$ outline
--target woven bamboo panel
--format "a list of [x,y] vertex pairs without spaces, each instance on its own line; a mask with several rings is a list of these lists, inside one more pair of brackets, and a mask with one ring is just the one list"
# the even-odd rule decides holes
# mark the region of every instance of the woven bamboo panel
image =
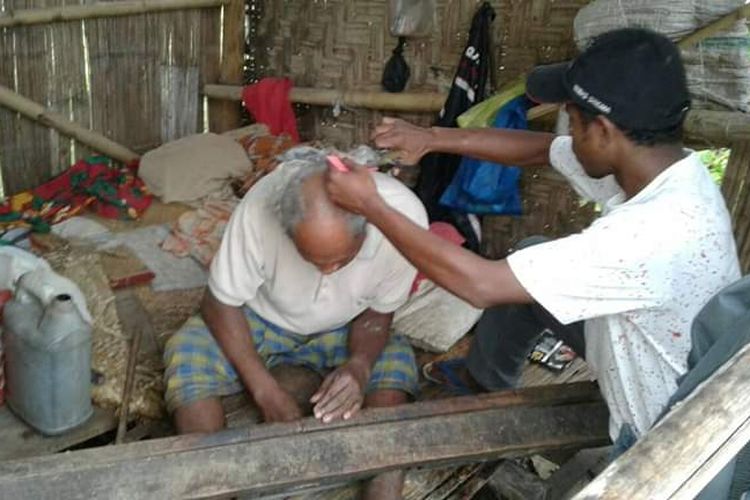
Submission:
[[[219,9],[203,9],[11,28],[0,29],[0,83],[86,127],[90,127],[141,153],[165,141],[203,130],[202,104],[198,92],[204,83],[217,81],[219,54]],[[90,153],[87,149],[67,138],[4,109],[0,109],[0,160],[6,195],[37,185],[66,168],[74,161]],[[0,11],[91,3],[87,0],[5,0],[0,3]]]
[[492,258],[504,258],[513,246],[523,238],[534,235],[542,235],[553,238],[568,235],[581,230],[589,224],[596,214],[592,204],[581,205],[577,196],[564,178],[550,167],[525,169],[522,180],[523,215],[518,217],[502,216],[486,216],[483,221],[483,232],[485,236],[482,247],[482,253]]
[[[396,44],[388,29],[388,2],[384,0],[288,0],[283,2],[251,2],[263,10],[257,25],[252,31],[252,39],[266,47],[265,51],[255,51],[252,55],[256,74],[249,75],[251,79],[263,76],[289,76],[297,85],[325,88],[379,89],[384,65]],[[575,51],[572,39],[572,21],[579,8],[586,4],[586,0],[497,0],[490,2],[498,13],[492,27],[496,50],[492,53],[493,81],[500,85],[527,71],[538,63],[564,60],[573,56]],[[437,0],[437,25],[430,39],[415,39],[408,43],[404,54],[412,73],[406,90],[448,90],[460,55],[466,44],[471,19],[480,1],[476,0]],[[314,109],[300,110],[302,136],[333,142],[338,146],[346,146],[367,140],[373,124],[379,118],[377,113],[347,110],[335,117],[331,110]],[[422,123],[431,123],[431,116],[408,117]]]
[[[289,76],[297,85],[324,88],[379,89],[384,65],[397,41],[388,32],[388,8],[386,0],[288,0],[283,2],[253,2],[263,10],[251,35],[267,50],[254,52],[252,79],[262,76]],[[497,88],[538,64],[566,60],[575,54],[572,32],[573,17],[588,0],[496,0],[491,2],[497,13],[493,26],[492,80]],[[519,218],[487,217],[484,222],[484,251],[493,258],[505,255],[510,246],[527,234],[559,235],[582,229],[591,221],[592,210],[578,207],[577,198],[558,175],[552,172],[535,171],[524,175],[525,215]],[[412,74],[406,90],[448,90],[459,58],[466,43],[471,20],[480,0],[437,0],[437,26],[430,39],[410,40],[404,53]],[[303,138],[320,140],[342,148],[368,141],[374,124],[383,116],[379,112],[298,107],[299,126]],[[416,124],[428,125],[435,119],[432,115],[401,115]]]

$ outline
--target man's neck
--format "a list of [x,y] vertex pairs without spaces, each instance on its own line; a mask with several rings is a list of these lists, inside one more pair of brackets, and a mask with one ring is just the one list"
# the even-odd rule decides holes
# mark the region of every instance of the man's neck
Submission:
[[623,156],[623,162],[616,170],[614,175],[618,183],[624,191],[627,199],[634,197],[649,184],[660,174],[672,165],[686,157],[685,150],[681,144],[673,144],[653,147],[635,146],[629,154]]

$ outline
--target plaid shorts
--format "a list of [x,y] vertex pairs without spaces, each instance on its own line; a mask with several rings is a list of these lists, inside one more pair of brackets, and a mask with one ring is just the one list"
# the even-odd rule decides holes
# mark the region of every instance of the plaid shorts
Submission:
[[[177,408],[199,400],[230,395],[241,392],[243,386],[237,374],[201,318],[198,314],[192,318],[167,342],[164,355],[166,392],[165,397],[168,410],[172,412]],[[312,335],[300,335],[285,330],[265,320],[245,306],[244,310],[251,332],[255,347],[268,368],[282,364],[304,366],[323,376],[348,360],[348,326],[331,331]],[[403,336],[392,334],[372,370],[367,392],[387,389],[400,390],[412,395],[417,393],[417,371],[414,353],[409,343]]]

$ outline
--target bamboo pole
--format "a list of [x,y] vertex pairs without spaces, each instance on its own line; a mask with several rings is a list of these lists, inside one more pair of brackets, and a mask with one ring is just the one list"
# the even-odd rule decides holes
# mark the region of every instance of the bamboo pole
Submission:
[[[326,106],[340,105],[397,112],[436,112],[440,110],[446,96],[439,93],[401,93],[397,94],[375,91],[340,91],[336,90],[294,87],[290,92],[290,100],[295,103]],[[691,110],[686,117],[685,132],[690,139],[703,141],[715,146],[725,146],[737,140],[750,140],[750,115],[740,112],[701,110]],[[242,87],[225,85],[205,85],[204,94],[214,99],[241,100]],[[553,104],[544,104],[531,109],[528,114],[529,120],[535,120],[557,111],[558,106]]]
[[85,5],[72,5],[33,9],[11,10],[0,16],[0,28],[21,26],[106,17],[112,17],[133,15],[156,12],[213,7],[218,7],[226,4],[230,0],[122,0],[111,2],[103,2]]
[[750,141],[750,114],[736,111],[719,111],[695,109],[688,112],[684,125],[685,133],[689,143],[699,142],[715,147],[730,147],[735,141]]
[[681,48],[686,48],[696,44],[722,31],[727,29],[733,24],[750,16],[750,4],[747,4],[701,28],[679,41],[677,45]]
[[[243,69],[245,42],[245,0],[230,0],[224,8],[223,16],[221,58],[219,68],[219,83],[240,85],[243,81]],[[220,133],[237,128],[241,122],[241,106],[235,102],[209,100],[209,127],[212,132]]]
[[[376,91],[365,91],[357,90],[343,91],[332,89],[323,89],[299,87],[295,87],[291,89],[289,97],[292,102],[303,104],[322,106],[334,106],[339,105],[389,111],[416,112],[438,112],[442,107],[447,95],[440,93],[391,93]],[[237,100],[242,100],[242,86],[206,84],[204,88],[204,94],[212,99]]]
[[138,154],[98,133],[69,120],[63,116],[45,108],[39,104],[19,94],[4,86],[0,85],[0,105],[4,106],[23,115],[28,118],[45,126],[52,128],[105,155],[125,163],[129,163],[139,159]]

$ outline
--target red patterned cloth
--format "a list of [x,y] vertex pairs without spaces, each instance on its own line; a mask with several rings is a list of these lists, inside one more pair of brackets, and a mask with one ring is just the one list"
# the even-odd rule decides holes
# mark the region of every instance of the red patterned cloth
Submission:
[[79,161],[63,173],[37,188],[13,195],[0,206],[0,229],[8,229],[16,227],[30,227],[33,231],[46,232],[53,225],[80,213],[87,208],[106,218],[137,219],[150,205],[152,198],[141,179],[136,176],[137,163],[126,166],[115,166],[111,159],[101,156],[93,156]]

